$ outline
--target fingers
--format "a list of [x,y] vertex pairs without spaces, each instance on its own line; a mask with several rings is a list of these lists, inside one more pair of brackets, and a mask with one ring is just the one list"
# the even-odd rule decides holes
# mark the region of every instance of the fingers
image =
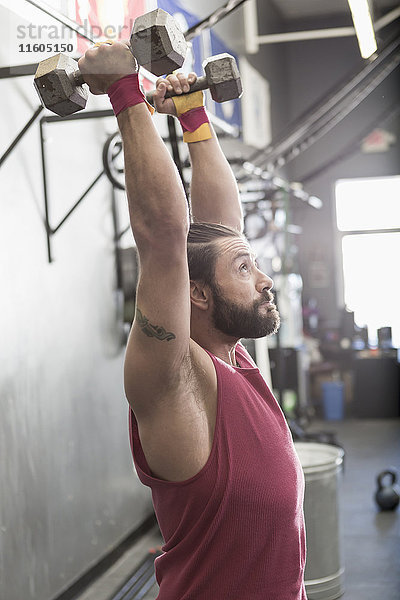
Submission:
[[[162,79],[162,81],[167,82],[167,91],[174,91],[175,94],[188,93],[190,90],[190,86],[197,80],[197,76],[193,71],[187,75],[178,72],[173,74],[168,75],[165,79]],[[158,80],[157,83],[158,84],[160,80]]]
[[109,41],[92,47],[88,49],[83,57],[78,61],[78,65],[85,82],[88,84],[90,91],[94,94],[106,93],[108,89],[114,82],[123,77],[131,74],[137,72],[137,66],[136,61],[131,52],[128,45],[124,42],[112,42]]
[[167,80],[163,78],[159,78],[156,82],[156,88],[154,96],[158,99],[163,100],[167,91],[171,88],[172,90],[172,87],[168,84]]

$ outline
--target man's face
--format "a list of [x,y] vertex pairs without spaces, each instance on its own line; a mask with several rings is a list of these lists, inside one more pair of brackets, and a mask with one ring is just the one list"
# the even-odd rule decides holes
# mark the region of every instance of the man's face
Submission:
[[211,287],[213,303],[212,318],[214,327],[226,335],[235,338],[257,338],[276,333],[280,324],[279,314],[273,302],[273,296],[270,290],[273,284],[272,280],[258,269],[254,255],[246,241],[239,239],[230,239],[220,242],[220,250],[216,265],[214,283]]

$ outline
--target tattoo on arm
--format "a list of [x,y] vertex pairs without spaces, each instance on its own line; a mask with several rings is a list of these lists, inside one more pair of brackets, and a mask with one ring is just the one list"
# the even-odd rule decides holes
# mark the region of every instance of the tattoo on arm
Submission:
[[144,333],[149,337],[154,337],[161,341],[165,340],[170,341],[176,338],[175,334],[171,332],[167,332],[163,327],[156,325],[151,324],[148,319],[141,312],[137,306],[136,309],[136,320],[138,324]]

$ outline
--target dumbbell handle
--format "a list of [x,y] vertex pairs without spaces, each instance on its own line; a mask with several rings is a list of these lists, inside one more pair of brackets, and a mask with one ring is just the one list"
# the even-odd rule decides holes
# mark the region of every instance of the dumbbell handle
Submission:
[[[183,95],[189,94],[193,92],[205,90],[209,88],[209,85],[206,76],[201,76],[194,83],[190,85],[190,90],[182,94],[178,94],[172,91],[167,91],[164,98],[170,98],[174,96]],[[86,83],[79,69],[68,75],[73,81],[75,85],[80,86]],[[155,91],[156,90],[146,93],[146,98],[149,103],[152,104],[154,103],[153,99]]]
[[[173,91],[167,91],[164,98],[170,98],[176,96],[180,96],[189,94],[194,92],[199,91],[205,90],[209,88],[209,84],[206,76],[200,76],[194,83],[190,85],[190,88],[188,92],[183,92],[182,94],[178,94]],[[146,99],[150,104],[154,105],[154,99],[155,89],[153,91],[146,93]]]
[[77,86],[81,86],[86,83],[84,79],[82,74],[79,69],[78,69],[73,72],[69,74],[70,79],[72,79],[73,83]]

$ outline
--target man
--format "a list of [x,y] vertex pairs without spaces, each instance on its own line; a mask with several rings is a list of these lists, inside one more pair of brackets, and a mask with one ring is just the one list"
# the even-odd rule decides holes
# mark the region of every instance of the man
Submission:
[[261,337],[276,330],[280,319],[272,300],[272,280],[258,269],[253,253],[242,233],[242,215],[236,183],[198,100],[189,95],[181,102],[163,98],[168,87],[188,91],[188,79],[181,74],[158,81],[155,102],[160,113],[180,114],[192,162],[191,200],[194,225],[189,226],[186,198],[176,168],[152,122],[150,111],[138,88],[135,62],[126,43],[89,49],[78,65],[93,93],[108,93],[118,120],[124,146],[126,184],[132,228],[141,261],[136,313],[128,344],[125,363],[125,390],[131,409],[131,441],[136,468],[141,481],[152,489],[154,507],[164,539],[164,554],[156,560],[156,574],[160,589],[158,600],[306,600],[303,579],[305,552],[303,512],[303,475],[284,416],[252,360],[239,342],[241,337]]

